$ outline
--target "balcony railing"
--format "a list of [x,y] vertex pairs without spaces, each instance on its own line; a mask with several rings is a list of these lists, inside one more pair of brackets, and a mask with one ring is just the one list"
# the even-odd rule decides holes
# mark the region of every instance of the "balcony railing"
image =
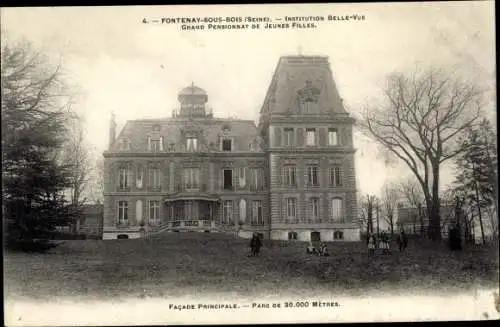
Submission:
[[174,191],[175,193],[182,192],[206,192],[208,189],[207,184],[176,184],[174,187]]
[[177,220],[169,222],[171,228],[174,229],[178,228],[181,229],[193,229],[214,228],[215,226],[215,221],[211,220]]
[[265,190],[265,186],[263,185],[254,185],[250,184],[249,186],[249,190],[255,192],[263,191]]
[[288,224],[311,224],[332,223],[343,223],[346,221],[342,218],[340,219],[324,218],[313,218],[315,219],[307,218],[302,219],[294,218],[283,218],[276,221],[278,222]]
[[128,220],[124,220],[126,221],[117,221],[116,223],[116,227],[119,228],[126,228],[130,227],[130,224]]

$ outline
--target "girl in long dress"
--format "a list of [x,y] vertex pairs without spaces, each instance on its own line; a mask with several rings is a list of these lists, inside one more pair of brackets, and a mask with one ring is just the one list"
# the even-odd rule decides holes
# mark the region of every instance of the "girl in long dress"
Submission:
[[369,256],[373,256],[375,253],[375,239],[374,235],[369,235],[368,238],[368,252]]

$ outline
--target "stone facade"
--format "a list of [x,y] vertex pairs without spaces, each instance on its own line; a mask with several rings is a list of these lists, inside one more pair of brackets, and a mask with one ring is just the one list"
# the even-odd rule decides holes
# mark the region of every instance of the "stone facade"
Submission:
[[180,110],[175,110],[171,118],[129,121],[115,140],[116,125],[112,120],[110,128],[110,148],[105,153],[104,239],[128,236],[132,238],[163,230],[177,231],[230,232],[243,237],[249,237],[255,232],[261,233],[265,238],[309,240],[359,240],[359,227],[356,221],[356,193],[352,129],[354,121],[345,110],[335,88],[327,57],[281,57],[262,107],[258,127],[252,121],[214,118],[206,106],[208,97],[204,90],[192,84],[179,93]]

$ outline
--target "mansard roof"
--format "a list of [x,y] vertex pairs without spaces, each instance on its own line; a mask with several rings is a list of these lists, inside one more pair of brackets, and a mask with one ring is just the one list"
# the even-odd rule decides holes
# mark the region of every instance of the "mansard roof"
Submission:
[[175,118],[132,120],[127,121],[110,151],[120,151],[122,142],[125,141],[129,142],[130,152],[148,152],[148,137],[162,137],[164,149],[165,153],[171,143],[175,144],[176,151],[179,151],[185,144],[184,138],[186,134],[193,133],[201,136],[199,145],[209,147],[211,142],[213,146],[218,148],[219,144],[219,137],[224,135],[233,139],[234,151],[250,151],[250,143],[254,142],[258,134],[254,121],[249,120],[214,118],[194,119],[184,119],[177,117]]
[[337,87],[332,74],[328,57],[324,56],[283,56],[279,60],[269,87],[261,110],[261,114],[278,114],[293,111],[297,108],[298,101],[316,100],[322,113],[346,113],[342,100],[338,92]]

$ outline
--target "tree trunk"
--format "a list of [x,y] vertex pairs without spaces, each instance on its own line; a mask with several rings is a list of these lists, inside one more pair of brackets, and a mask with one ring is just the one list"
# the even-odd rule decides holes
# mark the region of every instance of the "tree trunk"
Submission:
[[420,227],[420,232],[419,230],[420,236],[421,237],[425,236],[424,235],[424,219],[423,215],[422,204],[420,203],[418,203],[418,212]]
[[393,237],[394,233],[394,227],[393,216],[391,213],[389,216],[390,228],[391,238]]
[[441,241],[441,231],[440,212],[439,189],[439,165],[434,165],[432,173],[433,180],[432,184],[431,205],[428,211],[429,215],[429,229],[428,234],[430,239],[434,241]]
[[482,239],[483,244],[487,243],[486,242],[484,231],[483,223],[482,218],[481,208],[480,203],[479,194],[477,182],[475,182],[476,204],[477,202],[478,215],[480,226],[481,233]]
[[378,236],[380,232],[379,223],[380,219],[379,221],[379,204],[377,201],[376,207],[376,211],[377,227],[377,234]]
[[373,234],[373,209],[371,201],[368,201],[368,230],[370,234]]

